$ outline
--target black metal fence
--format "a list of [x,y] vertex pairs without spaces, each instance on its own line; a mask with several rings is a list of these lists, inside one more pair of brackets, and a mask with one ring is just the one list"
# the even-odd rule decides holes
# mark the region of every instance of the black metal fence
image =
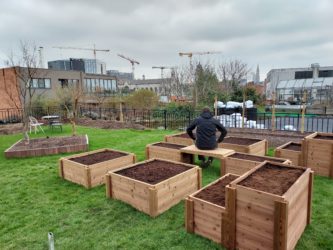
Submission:
[[[124,121],[139,124],[149,128],[172,129],[184,130],[200,113],[200,111],[179,111],[157,110],[149,110],[123,109],[121,113],[119,109],[111,108],[90,108],[80,107],[79,112],[79,116],[84,117],[89,117],[93,119],[120,120],[122,112]],[[227,127],[231,127],[242,128],[244,122],[244,127],[248,128],[265,129],[272,129],[272,118],[270,113],[257,113],[255,118],[243,119],[240,113],[226,114],[217,117],[223,125]],[[304,122],[304,130],[308,132],[316,131],[333,133],[333,115],[316,115],[306,114]],[[302,118],[301,114],[294,114],[276,113],[275,122],[275,130],[300,131],[302,126]],[[0,109],[0,123],[14,123],[21,122],[22,118],[22,111],[15,109]],[[32,115],[38,119],[45,115],[58,115],[64,118],[66,114],[65,110],[58,107],[50,107],[44,108],[38,107],[32,109]]]

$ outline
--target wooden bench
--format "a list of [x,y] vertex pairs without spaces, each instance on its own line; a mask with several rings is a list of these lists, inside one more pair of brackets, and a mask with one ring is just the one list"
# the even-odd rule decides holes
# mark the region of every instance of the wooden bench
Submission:
[[222,165],[222,159],[231,154],[235,153],[235,151],[233,150],[222,148],[218,148],[211,150],[204,150],[198,149],[195,145],[191,145],[180,149],[182,156],[183,159],[187,159],[189,154],[192,155],[201,155],[216,158],[220,160],[220,161]]

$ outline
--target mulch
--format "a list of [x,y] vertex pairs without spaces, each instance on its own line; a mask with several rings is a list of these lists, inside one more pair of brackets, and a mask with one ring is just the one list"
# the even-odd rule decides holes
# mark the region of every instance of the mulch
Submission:
[[248,160],[253,161],[262,162],[266,161],[266,160],[275,162],[279,162],[281,163],[285,161],[285,160],[274,158],[273,159],[268,157],[252,155],[245,154],[239,153],[235,153],[233,154],[228,156],[228,157],[233,158]]
[[301,151],[301,144],[295,143],[290,143],[290,144],[283,148],[284,149],[295,151]]
[[167,148],[176,149],[180,149],[186,147],[183,145],[169,143],[165,143],[161,142],[159,143],[152,144],[155,146],[163,147]]
[[126,155],[125,153],[108,150],[106,151],[104,151],[91,154],[79,157],[71,158],[68,159],[79,163],[86,165],[90,165],[106,161],[118,158]]
[[89,118],[79,118],[76,123],[77,125],[84,126],[99,128],[104,129],[132,129],[143,130],[146,128],[145,127],[139,124],[132,123],[128,122],[123,122],[107,120],[103,120],[99,119],[97,120],[93,120]]

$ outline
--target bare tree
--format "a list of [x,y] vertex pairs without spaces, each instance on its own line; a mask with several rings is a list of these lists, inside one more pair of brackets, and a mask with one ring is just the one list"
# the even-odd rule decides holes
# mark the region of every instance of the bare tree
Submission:
[[76,121],[78,114],[78,109],[80,100],[84,97],[84,92],[82,86],[79,82],[72,82],[74,83],[70,83],[66,86],[59,86],[57,90],[56,91],[56,95],[60,105],[61,105],[65,108],[67,113],[67,117],[69,120],[72,126],[72,135],[76,137]]
[[37,48],[35,44],[26,42],[24,41],[20,41],[19,54],[15,55],[12,51],[6,62],[6,65],[13,68],[15,76],[17,82],[15,88],[17,88],[16,94],[17,92],[19,95],[19,102],[15,96],[15,91],[7,87],[5,90],[17,109],[23,108],[22,109],[23,134],[27,142],[29,142],[28,130],[29,128],[29,117],[32,111],[32,99],[35,94],[36,90],[36,86],[33,86],[33,78],[36,78],[38,69],[38,52]]
[[222,86],[223,90],[227,92],[227,94],[229,94],[239,85],[240,81],[246,77],[249,72],[248,65],[240,60],[238,59],[234,59],[236,60],[231,60],[219,64],[218,67],[217,72],[222,82]]
[[171,74],[172,83],[172,94],[176,96],[177,97],[181,97],[185,95],[189,95],[188,91],[190,82],[189,71],[188,67],[184,66],[180,67],[174,68]]

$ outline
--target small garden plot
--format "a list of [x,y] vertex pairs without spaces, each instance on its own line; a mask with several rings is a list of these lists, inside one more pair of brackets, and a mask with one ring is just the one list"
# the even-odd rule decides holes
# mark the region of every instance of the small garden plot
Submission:
[[141,211],[154,217],[162,213],[170,208],[188,195],[201,188],[201,169],[198,167],[193,165],[157,159],[152,159],[147,161],[141,162],[124,168],[115,172],[109,172],[106,177],[106,192],[108,197],[120,200],[129,204]]
[[265,161],[269,161],[274,162],[286,164],[290,165],[291,161],[287,159],[278,158],[274,157],[260,156],[241,153],[234,153],[222,159],[221,168],[221,176],[225,175],[227,173],[235,174],[237,175],[241,175],[252,169],[257,166],[261,163]]
[[329,177],[333,179],[333,133],[315,133],[306,137],[305,136],[304,147],[304,156],[305,166],[308,166],[312,168],[316,174]]
[[265,156],[268,147],[267,140],[254,139],[250,138],[231,137],[227,137],[225,138],[224,138],[223,142],[219,144],[219,147],[229,149],[235,150],[237,152],[251,154],[256,155],[260,155]]
[[185,147],[186,146],[172,143],[162,142],[157,142],[159,143],[149,144],[146,147],[146,159],[157,158],[176,161],[181,162],[189,163],[193,163],[193,157],[189,155],[185,154],[183,155],[180,151],[180,149]]
[[227,192],[235,190],[235,216],[234,221],[230,224],[234,225],[235,240],[232,244],[233,248],[242,249],[248,248],[255,249],[294,249],[306,226],[310,223],[313,179],[313,171],[309,169],[269,162],[265,162],[245,174],[230,184],[227,188]]
[[188,146],[193,145],[193,141],[186,132],[185,133],[181,133],[173,135],[166,135],[165,137],[165,141],[171,143],[179,144],[181,145]]
[[292,164],[295,165],[300,166],[304,166],[303,159],[303,148],[302,143],[293,142],[289,142],[276,148],[274,153],[275,157],[282,158],[286,158],[290,160],[291,160]]
[[83,151],[87,151],[89,146],[88,141],[88,135],[83,135],[81,136],[57,137],[44,138],[30,139],[29,143],[22,139],[17,142],[5,151],[5,158],[20,157],[40,156],[56,154]]
[[104,184],[105,175],[108,171],[115,170],[122,167],[135,163],[136,158],[134,154],[115,150],[111,149],[102,149],[84,153],[70,156],[59,159],[59,175],[63,178],[67,180],[84,186],[88,188],[94,187],[98,185]]
[[185,217],[185,225],[187,232],[194,233],[202,236],[221,244],[228,249],[230,240],[229,235],[230,231],[229,228],[230,214],[228,211],[229,206],[225,187],[231,182],[240,176],[229,174],[227,174],[204,188],[186,198],[185,203],[186,214]]

